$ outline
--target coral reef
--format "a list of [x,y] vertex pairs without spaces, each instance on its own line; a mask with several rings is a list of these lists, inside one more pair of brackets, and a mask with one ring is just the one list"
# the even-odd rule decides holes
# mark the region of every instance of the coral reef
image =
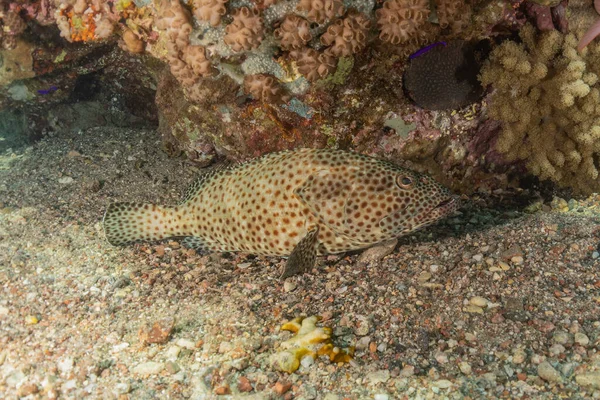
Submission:
[[225,5],[227,2],[227,0],[194,0],[193,4],[195,9],[194,14],[198,20],[205,21],[209,22],[211,26],[215,27],[219,25],[221,22],[222,17],[226,14],[226,9]]
[[258,74],[254,75],[249,75],[244,78],[244,88],[245,92],[253,96],[254,98],[263,102],[276,103],[286,102],[289,98],[289,97],[281,86],[273,76],[262,74]]
[[306,48],[297,51],[293,51],[289,54],[296,62],[298,70],[307,80],[312,81],[323,79],[336,70],[337,64],[337,59],[332,55],[327,52],[320,53],[312,48]]
[[25,30],[26,24],[18,14],[18,13],[12,10],[4,10],[0,9],[0,49],[11,50],[17,47],[17,36]]
[[600,100],[600,86],[598,82],[600,46],[593,43],[580,54],[577,50],[578,40],[574,34],[562,35],[557,31],[537,33],[531,25],[527,25],[520,30],[521,44],[509,40],[495,49],[481,72],[481,80],[484,85],[492,85],[495,90],[489,108],[490,117],[502,122],[502,131],[497,142],[497,149],[510,160],[525,160],[530,171],[542,179],[550,179],[563,186],[569,186],[581,192],[589,192],[600,189],[598,174],[600,150],[600,114],[598,108]]

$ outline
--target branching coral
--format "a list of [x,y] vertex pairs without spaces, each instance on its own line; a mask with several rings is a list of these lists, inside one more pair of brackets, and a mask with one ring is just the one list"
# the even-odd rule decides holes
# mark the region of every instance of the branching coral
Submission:
[[218,26],[221,22],[222,17],[226,14],[226,9],[225,5],[227,2],[227,0],[194,0],[194,15],[200,20],[209,22],[212,27]]
[[301,48],[309,42],[312,38],[308,21],[301,17],[296,15],[287,15],[278,28],[274,30],[274,37],[280,41],[280,47],[285,50],[296,50]]
[[290,52],[290,56],[295,60],[299,72],[310,81],[314,81],[325,78],[336,70],[337,64],[337,59],[328,52],[321,53],[311,48],[304,48],[304,49]]
[[343,14],[344,8],[342,1],[338,0],[300,0],[297,7],[298,11],[305,11],[307,14],[307,19],[312,22],[315,22],[320,24],[332,19]]
[[0,49],[10,50],[15,48],[17,43],[16,37],[25,30],[26,24],[18,14],[11,10],[3,11],[0,7]]
[[382,8],[376,11],[377,21],[380,31],[380,39],[395,45],[400,44],[407,43],[417,35],[420,27],[426,22],[429,15],[429,2],[426,0],[386,0],[383,4]]
[[279,103],[286,102],[290,99],[285,90],[279,83],[275,77],[265,74],[258,74],[254,75],[249,75],[244,78],[244,89],[246,93],[251,95],[256,99],[263,102],[274,103]]
[[264,33],[263,22],[260,12],[256,9],[250,9],[245,6],[235,10],[233,14],[233,21],[226,28],[226,34],[224,38],[224,42],[237,52],[244,50],[251,50],[257,48],[262,41]]
[[482,70],[480,79],[484,85],[491,84],[495,90],[489,108],[490,117],[502,122],[503,129],[497,143],[497,149],[511,160],[519,159],[526,160],[529,170],[542,179],[551,179],[563,186],[568,186],[582,192],[588,192],[600,189],[598,174],[600,155],[600,87],[598,81],[600,48],[599,44],[591,44],[583,56],[577,52],[577,38],[572,34],[564,36],[555,30],[538,34],[532,26],[526,25],[520,33],[523,43],[505,42],[493,51],[488,62]]
[[327,30],[320,38],[322,45],[330,46],[329,51],[336,57],[348,56],[359,52],[365,47],[367,36],[371,23],[367,16],[361,13],[349,13],[349,15],[343,19],[339,19],[330,25]]

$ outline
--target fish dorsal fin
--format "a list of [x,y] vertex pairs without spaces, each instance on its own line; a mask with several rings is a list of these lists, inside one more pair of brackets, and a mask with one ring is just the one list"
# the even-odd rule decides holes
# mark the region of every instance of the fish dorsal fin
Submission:
[[179,204],[183,204],[187,202],[194,197],[211,178],[233,168],[236,165],[232,163],[224,163],[214,167],[209,171],[203,172],[186,190]]

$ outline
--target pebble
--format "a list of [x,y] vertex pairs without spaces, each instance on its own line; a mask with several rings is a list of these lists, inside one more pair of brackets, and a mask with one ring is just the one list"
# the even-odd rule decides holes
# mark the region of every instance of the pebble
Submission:
[[165,366],[164,363],[151,361],[149,362],[142,363],[133,368],[132,372],[139,375],[144,376],[154,375],[158,374],[164,370]]
[[443,364],[449,363],[448,362],[448,356],[446,353],[441,351],[437,351],[434,356],[434,357],[438,363]]
[[575,380],[578,384],[582,386],[591,387],[596,389],[600,389],[600,371],[595,372],[591,372],[579,374],[575,376]]
[[176,363],[172,361],[167,361],[165,364],[165,368],[168,373],[172,375],[175,374],[181,370],[180,366]]
[[434,382],[433,385],[441,389],[446,389],[451,387],[452,386],[452,382],[448,380],[444,379],[441,379]]
[[571,342],[571,336],[568,332],[561,330],[557,330],[553,335],[553,340],[555,343],[563,345]]
[[462,361],[464,362],[460,362],[459,367],[460,371],[464,374],[466,375],[470,375],[472,372],[472,368],[469,363]]
[[148,324],[142,325],[138,332],[138,336],[142,344],[161,344],[167,342],[170,336],[174,326],[174,318],[166,318],[155,322],[151,326]]
[[419,275],[418,277],[418,281],[421,285],[422,284],[428,281],[432,278],[432,274],[430,272],[426,271],[422,271]]
[[470,304],[468,304],[464,309],[464,311],[470,313],[474,313],[483,314],[484,312],[484,310],[480,307]]
[[237,387],[240,392],[248,392],[252,391],[253,388],[249,379],[244,376],[240,376],[238,379]]
[[323,398],[323,400],[339,400],[339,396],[333,393],[327,393]]
[[191,350],[194,350],[195,348],[195,343],[192,341],[188,339],[181,338],[177,340],[176,344],[181,347]]
[[292,387],[292,383],[290,382],[285,382],[277,381],[274,387],[274,391],[280,396],[286,393]]
[[165,353],[165,357],[170,360],[176,360],[180,353],[181,349],[180,347],[176,345],[173,345],[169,347]]
[[387,400],[389,399],[389,395],[387,394],[383,394],[379,393],[381,394],[375,394],[374,396],[374,400]]
[[583,333],[579,332],[578,332],[574,334],[574,342],[584,347],[588,345],[590,340],[589,340],[588,336]]
[[314,364],[315,360],[311,355],[305,355],[301,360],[301,364],[303,368],[308,368]]
[[285,281],[283,286],[285,292],[290,292],[294,291],[297,287],[297,286],[296,282],[292,279],[289,279]]
[[481,262],[482,261],[484,256],[482,256],[484,255],[480,253],[478,254],[477,254],[472,257],[474,261],[479,262]]
[[227,341],[224,341],[220,343],[218,351],[220,354],[224,354],[229,352],[233,349],[233,345],[232,343]]
[[488,304],[488,300],[483,297],[479,296],[473,296],[469,301],[470,304],[475,306],[483,308],[487,306]]
[[356,327],[354,331],[357,336],[364,336],[368,334],[370,330],[370,323],[367,317],[365,317],[361,315],[357,315],[356,318]]
[[549,349],[549,350],[552,355],[557,356],[565,352],[565,350],[566,350],[564,346],[560,344],[553,344]]
[[380,260],[389,255],[393,252],[398,242],[397,238],[389,241],[382,243],[374,247],[372,247],[362,252],[358,259],[359,263],[365,264],[373,262]]
[[521,256],[515,256],[511,258],[511,261],[512,263],[520,265],[521,264],[524,262],[524,258]]
[[74,179],[71,177],[63,177],[58,179],[58,182],[62,184],[70,184],[74,182]]
[[128,383],[123,382],[115,385],[114,392],[117,394],[126,394],[130,392],[131,390],[131,385]]
[[561,374],[547,361],[543,361],[545,362],[540,363],[537,370],[539,377],[548,382],[553,383],[559,383],[563,380]]
[[367,374],[365,379],[369,384],[374,385],[378,384],[379,383],[386,383],[390,378],[390,372],[387,370],[380,370],[372,372],[371,372]]
[[411,365],[406,365],[400,372],[399,376],[401,377],[405,377],[405,378],[413,376],[415,373],[415,367]]
[[17,391],[17,395],[20,397],[24,397],[35,394],[39,392],[39,389],[37,385],[33,383],[25,383],[19,387]]
[[521,348],[518,348],[513,351],[513,360],[512,358],[513,363],[517,364],[521,364],[525,361],[526,357],[526,355],[525,351]]
[[0,307],[0,316],[4,316],[9,314],[9,309],[7,307],[1,306]]
[[595,259],[596,259],[600,258],[600,252],[596,251],[595,250],[592,254],[592,258]]
[[32,315],[29,315],[25,317],[25,323],[29,325],[34,325],[38,323],[39,321],[37,317]]
[[356,349],[358,350],[362,350],[366,349],[371,341],[371,340],[370,336],[364,336],[357,341],[356,345]]

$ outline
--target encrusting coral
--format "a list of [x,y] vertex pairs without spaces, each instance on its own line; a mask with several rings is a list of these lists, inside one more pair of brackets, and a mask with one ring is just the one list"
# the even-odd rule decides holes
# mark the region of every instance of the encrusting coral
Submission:
[[550,179],[562,185],[571,187],[581,192],[589,192],[600,189],[598,174],[600,155],[600,86],[598,80],[600,69],[600,45],[592,43],[581,54],[577,50],[578,40],[574,34],[563,35],[556,31],[537,33],[532,26],[526,25],[519,33],[523,43],[508,41],[497,47],[492,53],[480,76],[483,85],[492,85],[494,90],[489,107],[489,117],[502,122],[502,132],[497,142],[497,149],[511,160],[525,160],[531,172],[543,179]]
[[436,11],[438,18],[439,24],[442,29],[449,28],[454,34],[462,31],[469,25],[472,13],[471,6],[468,1],[444,0],[436,0]]
[[262,41],[264,33],[263,21],[259,11],[254,8],[242,7],[233,11],[233,20],[230,24],[226,26],[226,34],[223,41],[232,48],[236,52],[254,49],[258,47]]

